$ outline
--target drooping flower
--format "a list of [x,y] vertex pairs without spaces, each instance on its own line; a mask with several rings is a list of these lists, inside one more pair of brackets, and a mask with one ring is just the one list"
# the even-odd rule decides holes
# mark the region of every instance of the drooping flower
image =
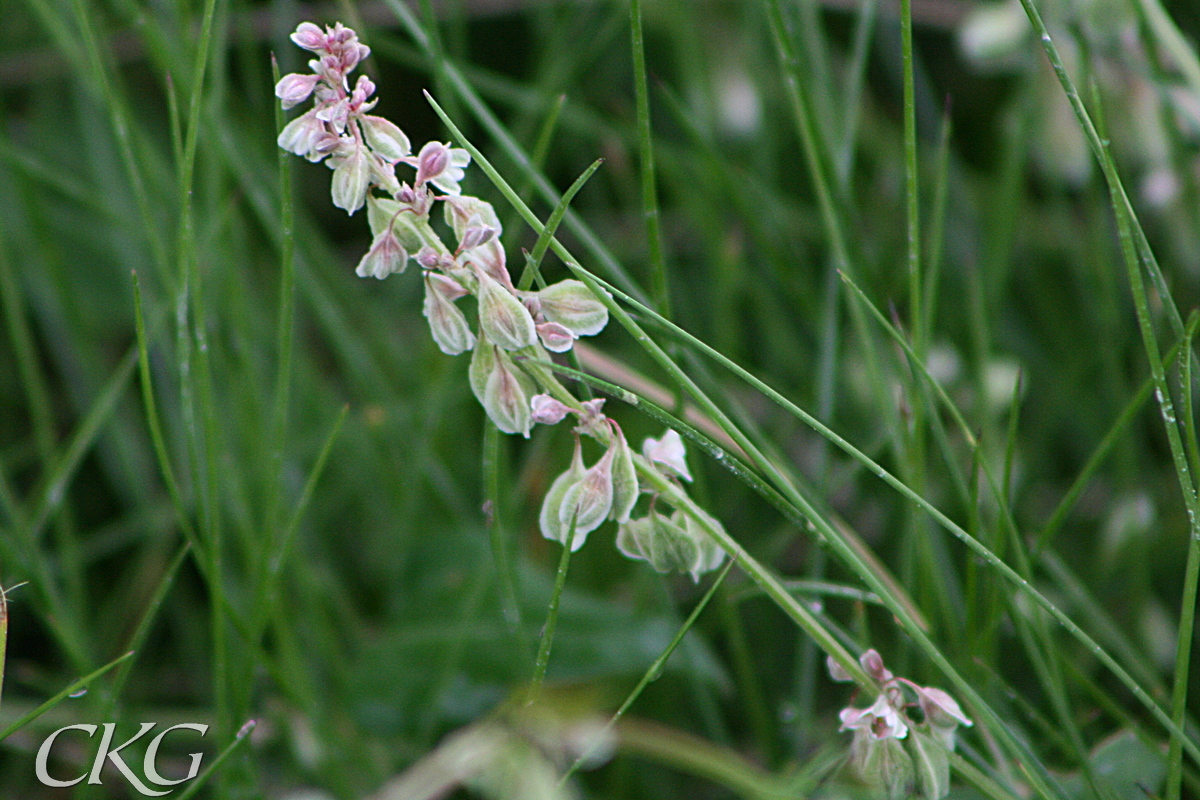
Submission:
[[376,236],[370,249],[360,261],[356,269],[356,274],[360,277],[374,277],[381,280],[393,273],[403,272],[407,263],[408,254],[390,227]]
[[526,308],[510,291],[481,269],[476,269],[479,286],[478,296],[480,325],[490,340],[506,350],[515,351],[534,344],[537,340],[536,329],[532,318]]
[[434,273],[427,272],[425,276],[425,296],[423,312],[429,322],[432,335],[440,350],[447,355],[457,355],[472,349],[475,344],[475,338],[463,313],[453,302],[453,296],[461,296],[465,291],[458,283],[447,277]]

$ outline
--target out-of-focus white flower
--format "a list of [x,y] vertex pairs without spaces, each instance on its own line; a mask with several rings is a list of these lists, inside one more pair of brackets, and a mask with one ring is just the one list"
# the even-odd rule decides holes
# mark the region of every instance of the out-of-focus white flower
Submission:
[[670,474],[691,482],[693,479],[686,463],[686,451],[680,435],[672,429],[668,429],[661,439],[646,438],[642,446],[642,453],[648,460],[662,468]]

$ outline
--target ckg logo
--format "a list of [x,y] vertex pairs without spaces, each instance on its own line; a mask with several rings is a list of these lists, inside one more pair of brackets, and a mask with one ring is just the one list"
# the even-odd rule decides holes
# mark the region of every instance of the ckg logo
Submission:
[[[115,723],[68,725],[53,732],[40,746],[35,761],[35,775],[44,786],[60,788],[71,787],[86,780],[88,784],[101,784],[100,774],[107,760],[141,794],[148,797],[159,797],[171,793],[173,789],[158,791],[147,786],[123,759],[120,752],[154,729],[158,723],[142,722],[136,734],[119,746],[112,747]],[[103,728],[102,738],[91,771],[70,780],[60,780],[50,775],[46,766],[50,753],[60,734],[69,731],[83,731],[89,739],[94,736],[99,726]],[[204,736],[210,726],[196,723],[185,723],[172,726],[160,732],[149,743],[142,763],[145,780],[159,787],[177,786],[196,777],[199,772],[203,753],[190,753],[191,761],[187,776],[177,779],[164,778],[158,771],[156,764],[159,748],[166,735],[176,730],[192,730]]]

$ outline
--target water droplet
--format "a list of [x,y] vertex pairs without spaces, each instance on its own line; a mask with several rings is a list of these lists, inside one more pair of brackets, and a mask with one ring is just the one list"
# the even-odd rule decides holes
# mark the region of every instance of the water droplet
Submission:
[[68,697],[73,698],[79,698],[84,696],[88,693],[88,689],[89,688],[85,687],[69,694]]

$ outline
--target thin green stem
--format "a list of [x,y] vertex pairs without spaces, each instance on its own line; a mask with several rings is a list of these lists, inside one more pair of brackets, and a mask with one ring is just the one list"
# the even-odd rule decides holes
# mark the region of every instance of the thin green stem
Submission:
[[[650,683],[656,680],[661,675],[666,663],[694,624],[733,566],[735,561],[731,559],[726,563],[705,593],[679,628],[667,646],[651,664],[644,673],[638,683],[606,723],[603,732],[595,737],[597,742],[602,742]],[[560,780],[559,785],[563,786],[570,777],[593,756],[598,745],[593,745],[578,756]]]
[[[1200,584],[1200,532],[1194,520],[1190,532],[1177,638],[1171,704],[1171,717],[1180,728],[1184,728],[1188,690],[1191,651],[1194,633],[1198,584]],[[1189,453],[1193,467],[1200,466],[1200,453],[1197,446],[1196,425],[1193,397],[1194,390],[1191,357],[1182,359],[1182,386],[1183,416]],[[1173,736],[1169,744],[1167,760],[1168,768],[1167,782],[1164,794],[1165,800],[1179,800],[1182,781],[1182,741]],[[1185,353],[1192,353],[1192,339],[1198,315],[1193,311],[1185,344]]]
[[251,720],[246,723],[238,730],[233,739],[207,768],[188,784],[187,788],[178,796],[177,800],[187,800],[198,792],[212,775],[233,753],[249,735],[257,725],[257,721]]
[[0,732],[0,742],[4,741],[9,736],[60,703],[69,696],[89,687],[92,682],[134,655],[132,651],[126,653],[91,673],[73,682],[36,708],[16,720]]
[[642,209],[646,232],[653,298],[658,310],[665,317],[671,317],[670,292],[662,244],[656,182],[642,22],[641,0],[631,0],[630,7],[631,31],[631,42],[640,164],[640,175],[642,195]]
[[912,0],[901,0],[900,29],[901,35],[903,85],[903,116],[905,173],[907,260],[909,296],[909,313],[918,353],[923,352],[923,338],[921,333],[925,327],[921,313],[922,299],[920,267],[920,236],[918,166],[915,114],[915,94],[913,72]]
[[576,534],[576,510],[572,514],[569,524],[567,535],[557,569],[555,582],[545,622],[540,640],[533,673],[527,693],[527,703],[533,703],[538,699],[548,666],[557,623],[559,605],[566,581],[572,549]]
[[486,501],[489,509],[488,518],[489,535],[497,577],[497,584],[501,589],[503,615],[510,629],[519,634],[522,624],[521,615],[516,586],[516,573],[510,558],[510,546],[506,539],[506,529],[507,515],[504,501],[506,494],[501,485],[501,449],[503,443],[499,431],[494,425],[485,424],[483,451],[483,473]]

